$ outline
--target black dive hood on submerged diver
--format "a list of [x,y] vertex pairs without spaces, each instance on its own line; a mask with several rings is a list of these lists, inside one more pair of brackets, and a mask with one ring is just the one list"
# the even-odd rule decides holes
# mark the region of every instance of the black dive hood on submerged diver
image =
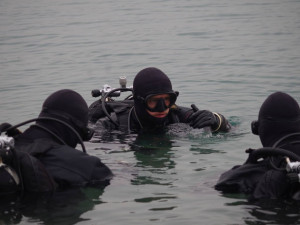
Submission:
[[[176,101],[178,94],[178,92],[173,91],[171,81],[165,73],[158,69],[154,67],[150,67],[142,70],[136,75],[133,84],[134,107],[138,118],[144,126],[145,125],[151,127],[164,124],[166,117],[162,118],[157,118],[150,115],[147,110],[154,112],[158,112],[156,110],[162,111],[164,109],[170,108]],[[170,97],[170,105],[168,106],[164,105],[162,101],[158,104],[156,109],[151,109],[147,104],[147,100],[151,97],[155,95],[159,95],[162,94],[168,94]]]
[[[87,104],[83,98],[80,94],[72,90],[68,89],[63,89],[53,93],[48,97],[47,97],[42,106],[42,109],[38,117],[13,126],[7,126],[1,131],[6,131],[8,135],[11,132],[16,130],[17,127],[33,122],[37,123],[31,126],[36,127],[42,130],[49,134],[61,143],[67,145],[71,147],[76,147],[77,143],[81,144],[84,152],[86,152],[83,142],[88,140],[92,137],[93,133],[92,129],[88,128],[88,108]],[[39,137],[41,132],[35,132],[35,134],[28,134],[29,132],[35,130],[30,128],[25,131],[23,135],[27,135],[31,138]]]
[[277,140],[287,135],[300,132],[300,109],[298,104],[296,100],[289,95],[285,93],[281,92],[276,92],[268,96],[268,97],[263,103],[259,111],[258,120],[252,122],[251,127],[253,134],[259,135],[261,142],[264,147],[269,147],[274,146]]
[[[258,120],[252,122],[251,129],[253,134],[259,135],[263,148],[257,149],[249,149],[245,151],[250,154],[247,163],[256,163],[261,158],[276,156],[282,156],[290,159],[294,161],[300,161],[300,149],[294,148],[300,144],[300,109],[296,100],[287,94],[282,92],[276,92],[267,97],[261,107],[259,113]],[[288,146],[296,146],[292,149],[287,150],[283,147]],[[271,161],[271,165],[275,169],[280,169],[273,166]]]
[[[138,117],[137,120],[142,120],[144,124],[146,120],[149,121],[149,124],[161,124],[166,118],[158,119],[150,115],[146,110],[154,112],[158,112],[163,111],[175,104],[177,97],[179,93],[172,90],[172,86],[169,79],[163,72],[156,68],[151,67],[143,70],[138,73],[135,78],[133,83],[133,87],[126,87],[127,82],[126,77],[120,77],[119,81],[120,85],[120,88],[111,88],[111,85],[105,84],[101,90],[95,89],[90,92],[93,97],[101,97],[100,101],[103,112],[107,117],[116,127],[120,126],[119,122],[115,119],[110,114],[107,109],[107,103],[119,102],[112,98],[118,97],[124,92],[132,92],[125,99],[120,101],[129,100],[134,100],[134,113]],[[158,94],[168,94],[170,97],[170,104],[167,106],[161,98],[155,108],[149,108],[147,104],[147,100],[153,96]]]

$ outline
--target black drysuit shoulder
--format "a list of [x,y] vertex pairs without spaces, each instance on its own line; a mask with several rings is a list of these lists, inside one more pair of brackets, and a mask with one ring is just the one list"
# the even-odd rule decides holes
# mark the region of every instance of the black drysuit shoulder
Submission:
[[112,178],[112,173],[110,169],[104,164],[101,161],[98,157],[88,155],[88,154],[65,145],[60,145],[48,140],[38,139],[30,144],[24,145],[21,150],[33,156],[39,160],[46,169],[49,174],[58,185],[62,188],[74,186],[79,186],[81,187],[89,185],[95,185],[108,184],[108,181]]
[[264,161],[263,161],[259,163],[247,163],[242,165],[236,166],[222,174],[221,175],[216,185],[215,184],[215,189],[221,191],[225,193],[239,193],[250,194],[254,191],[257,184],[261,178],[268,169],[268,164]]

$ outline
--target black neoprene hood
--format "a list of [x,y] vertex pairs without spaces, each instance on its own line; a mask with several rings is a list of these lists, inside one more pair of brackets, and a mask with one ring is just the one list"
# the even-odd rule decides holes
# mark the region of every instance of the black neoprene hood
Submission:
[[[61,90],[57,91],[50,95],[44,102],[42,107],[42,111],[39,116],[47,116],[62,119],[58,117],[66,118],[68,117],[72,118],[72,126],[85,127],[88,122],[88,106],[86,102],[81,95],[76,92],[72,90],[66,89]],[[70,123],[68,120],[66,122]]]
[[142,70],[137,74],[134,80],[133,85],[133,91],[135,96],[139,96],[145,98],[149,95],[167,93],[174,93],[171,82],[167,75],[160,70],[154,67],[150,67]]
[[152,116],[147,112],[145,100],[147,96],[159,94],[169,94],[173,100],[172,102],[175,103],[177,96],[172,89],[172,85],[170,80],[167,75],[160,70],[154,67],[150,67],[142,70],[137,74],[134,80],[133,85],[134,105],[136,114],[140,121],[143,126],[152,127],[159,125],[163,125],[167,118],[167,116],[163,118],[157,118]]
[[271,147],[275,142],[277,140],[283,136],[291,133],[300,132],[300,109],[298,104],[296,100],[289,95],[285,93],[281,92],[276,92],[267,97],[267,98],[262,105],[259,112],[258,121],[258,133],[262,142],[263,146],[267,147]]

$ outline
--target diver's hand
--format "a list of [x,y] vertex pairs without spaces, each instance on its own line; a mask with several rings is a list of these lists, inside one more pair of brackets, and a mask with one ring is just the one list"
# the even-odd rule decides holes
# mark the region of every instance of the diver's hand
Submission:
[[207,110],[199,110],[195,112],[191,114],[191,115],[188,119],[188,121],[193,128],[197,128],[210,127],[213,129],[216,127],[218,127],[218,121],[213,113]]
[[16,128],[13,129],[9,129],[13,126],[9,123],[4,123],[0,124],[0,135],[2,132],[6,132],[6,135],[10,137],[14,137],[15,136],[22,133],[21,131]]

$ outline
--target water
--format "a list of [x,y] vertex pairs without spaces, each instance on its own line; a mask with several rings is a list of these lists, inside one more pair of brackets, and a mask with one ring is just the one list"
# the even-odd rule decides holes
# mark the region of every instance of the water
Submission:
[[13,1],[1,0],[0,5],[0,87],[1,104],[0,117],[2,122],[18,123],[37,116],[46,97],[57,89],[70,88],[81,93],[89,104],[94,101],[89,92],[106,84],[118,87],[118,77],[126,76],[130,85],[137,71],[149,66],[155,66],[167,73],[172,81],[174,90],[180,91],[178,104],[184,106],[194,103],[201,108],[223,113],[234,125],[233,131],[227,134],[209,136],[198,130],[191,130],[186,127],[173,128],[166,136],[125,136],[117,133],[98,135],[91,142],[86,144],[89,154],[99,156],[114,172],[115,176],[110,185],[103,190],[85,189],[61,196],[30,198],[12,202],[1,200],[0,223],[33,224],[220,224],[300,224],[299,205],[294,202],[265,202],[258,204],[249,203],[243,195],[224,195],[212,189],[220,174],[234,165],[243,163],[246,157],[244,149],[260,147],[259,138],[250,133],[250,122],[256,118],[260,106],[266,97],[274,91],[285,91],[300,101],[299,77],[300,65],[300,0],[232,0],[224,1],[210,0],[162,1],[146,0],[102,1],[90,0],[85,1],[57,0],[49,1],[17,0]]

